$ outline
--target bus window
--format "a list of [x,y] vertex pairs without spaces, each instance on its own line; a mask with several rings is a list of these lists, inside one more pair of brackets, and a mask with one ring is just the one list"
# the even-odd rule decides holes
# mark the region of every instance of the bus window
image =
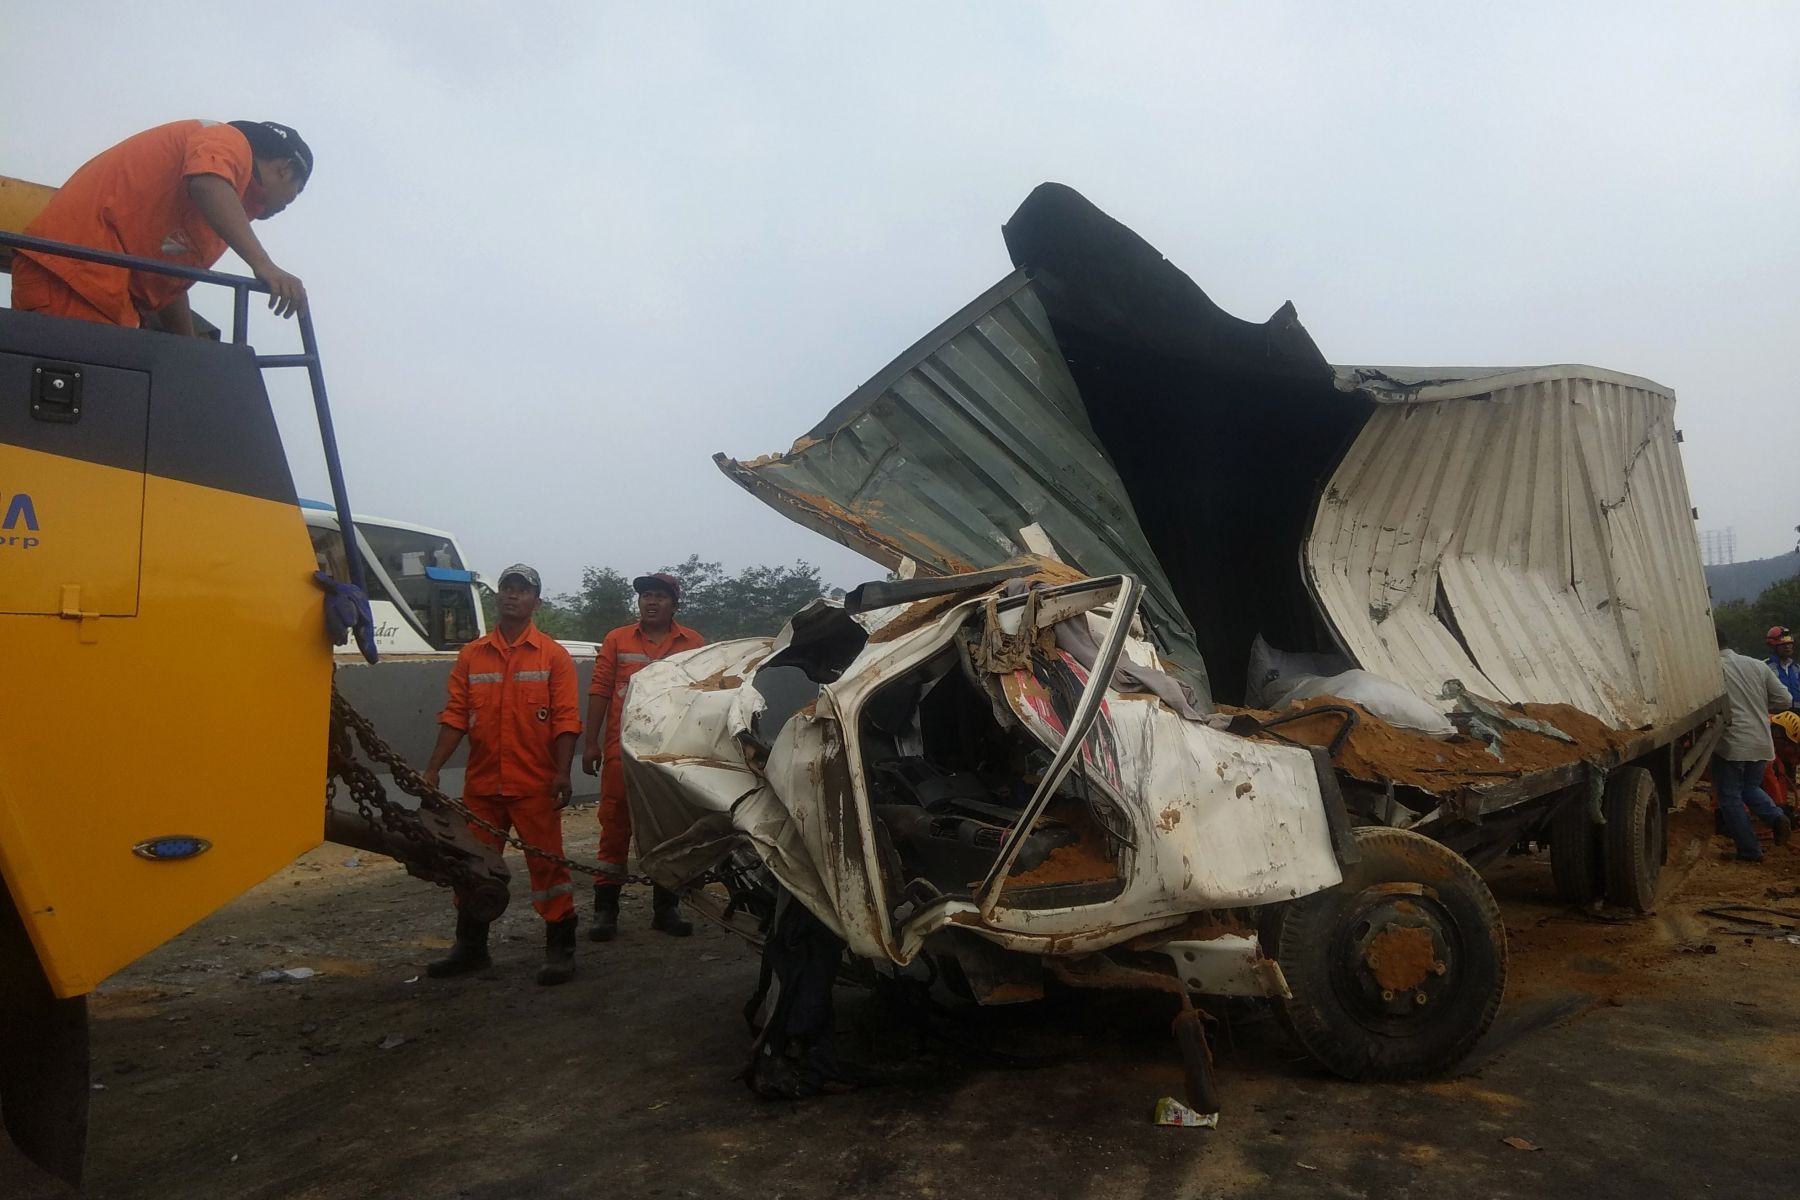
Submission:
[[360,521],[358,527],[367,545],[401,593],[401,598],[412,612],[421,627],[430,632],[438,649],[449,649],[473,638],[443,636],[456,627],[434,615],[434,607],[442,609],[436,594],[440,589],[427,576],[427,568],[463,569],[453,541],[442,535]]
[[[340,582],[348,582],[351,577],[343,539],[337,530],[309,524],[308,529],[315,554],[315,561],[319,570],[325,571]],[[371,601],[382,600],[392,601],[378,579],[370,574],[366,580],[366,594]]]
[[472,596],[472,589],[466,585],[454,587],[439,586],[436,590],[437,606],[439,620],[433,628],[442,649],[447,649],[467,643],[479,636]]

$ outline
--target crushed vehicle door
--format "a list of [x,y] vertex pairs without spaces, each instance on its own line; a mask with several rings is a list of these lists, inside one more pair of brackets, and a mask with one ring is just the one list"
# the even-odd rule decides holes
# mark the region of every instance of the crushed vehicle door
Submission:
[[[1056,650],[1056,665],[1071,672],[1083,688],[1068,714],[1057,713],[1034,670],[1036,633],[1078,613],[1087,597],[1064,589],[1041,609],[1032,596],[1010,615],[1014,618],[1013,636],[1022,644],[1026,661],[1011,670],[1011,686],[999,689],[1021,722],[1049,743],[1061,734],[1054,756],[975,895],[984,920],[992,920],[1010,872],[1025,841],[1037,827],[1055,793],[1073,768],[1097,767],[1114,792],[1121,786],[1117,758],[1093,746],[1091,737],[1102,714],[1108,681],[1123,652],[1127,634],[1142,591],[1134,579],[1124,576],[1097,582],[1102,590],[1112,592],[1112,610],[1092,670],[1085,674],[1066,651]],[[995,605],[989,620],[998,623],[1002,617]],[[1032,697],[1042,697],[1042,704],[1033,704]]]

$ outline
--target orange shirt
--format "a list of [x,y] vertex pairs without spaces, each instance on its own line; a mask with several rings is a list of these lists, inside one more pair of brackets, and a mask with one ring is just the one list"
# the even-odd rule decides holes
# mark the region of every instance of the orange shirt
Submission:
[[518,642],[508,645],[498,630],[462,647],[449,680],[449,702],[439,716],[439,723],[468,733],[470,745],[464,792],[472,795],[522,797],[549,795],[557,776],[553,746],[559,735],[581,731],[576,671],[568,650],[530,624]]
[[[227,246],[188,197],[186,179],[203,174],[220,176],[235,188],[242,202],[253,184],[254,158],[247,138],[231,125],[188,119],[163,125],[133,136],[96,156],[77,170],[24,232],[34,236],[204,268],[213,266]],[[138,309],[159,310],[190,286],[188,281],[63,258],[20,252],[64,282],[118,325],[139,326]],[[247,216],[259,216],[261,204],[254,200],[245,202]]]
[[620,725],[626,686],[631,677],[650,663],[704,645],[704,640],[700,633],[672,621],[670,631],[659,641],[651,642],[639,623],[616,628],[606,635],[597,654],[589,690],[589,697],[601,697],[609,701],[605,738],[608,753],[616,757],[620,743]]

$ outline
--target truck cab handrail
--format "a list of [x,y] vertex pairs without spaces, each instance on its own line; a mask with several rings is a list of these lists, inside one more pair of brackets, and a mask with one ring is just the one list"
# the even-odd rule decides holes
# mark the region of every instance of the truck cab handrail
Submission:
[[[0,247],[124,268],[230,288],[234,294],[231,344],[246,346],[250,293],[268,294],[270,288],[259,279],[0,230]],[[320,431],[321,443],[341,529],[355,529],[345,486],[314,327],[308,312],[303,308],[295,314],[302,340],[302,354],[254,356],[259,369],[301,367],[307,371]],[[351,582],[366,594],[366,578],[361,553],[346,539]]]

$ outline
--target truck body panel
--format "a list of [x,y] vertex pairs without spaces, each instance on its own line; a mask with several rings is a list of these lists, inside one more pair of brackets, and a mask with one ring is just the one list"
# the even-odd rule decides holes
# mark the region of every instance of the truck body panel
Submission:
[[1589,367],[1559,366],[1455,380],[1439,374],[1430,386],[1398,388],[1363,368],[1353,382],[1383,399],[1324,488],[1305,549],[1308,578],[1341,644],[1361,666],[1433,697],[1453,678],[1482,695],[1505,702],[1569,703],[1623,730],[1671,724],[1717,698],[1723,691],[1706,588],[1673,419],[1674,395],[1652,382]]
[[[11,493],[31,497],[36,545],[7,545],[6,613],[0,618],[13,706],[0,731],[0,870],[56,995],[75,996],[278,869],[320,840],[319,778],[324,765],[332,655],[322,629],[313,558],[260,374],[250,349],[0,310],[0,358],[9,366],[0,418],[0,476]],[[38,368],[83,378],[82,411],[72,420],[46,420],[30,403]]]

